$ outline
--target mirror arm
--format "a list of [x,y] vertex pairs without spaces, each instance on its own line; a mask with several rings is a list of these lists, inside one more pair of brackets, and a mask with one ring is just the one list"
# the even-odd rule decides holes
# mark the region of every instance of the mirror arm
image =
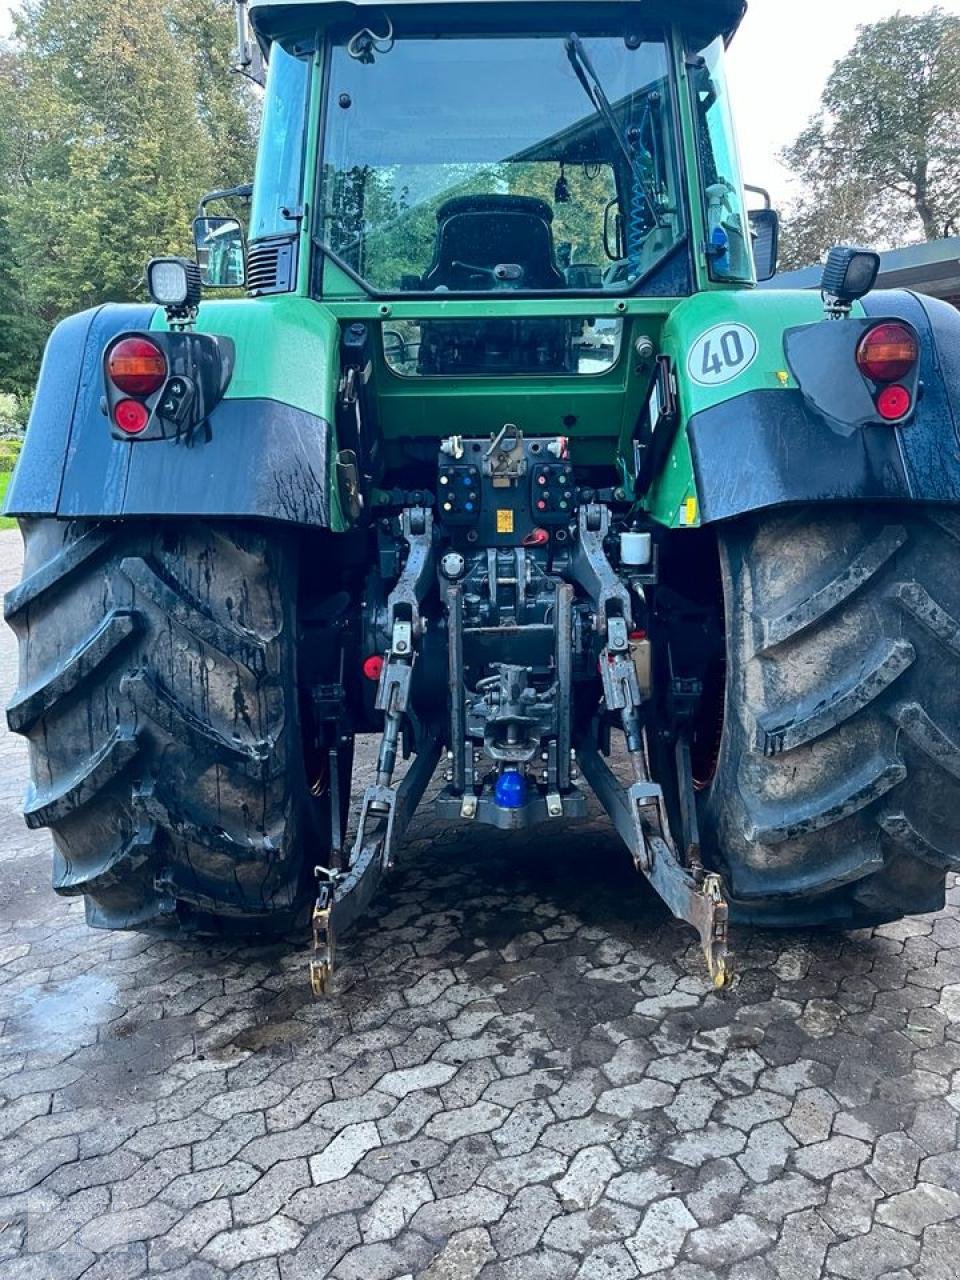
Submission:
[[744,190],[762,197],[764,201],[764,207],[769,210],[773,208],[770,192],[766,189],[761,187],[748,184],[744,184]]
[[246,183],[232,187],[213,190],[202,196],[198,204],[197,217],[205,217],[207,205],[217,200],[223,199],[236,198],[244,200],[251,200],[253,189],[253,183]]

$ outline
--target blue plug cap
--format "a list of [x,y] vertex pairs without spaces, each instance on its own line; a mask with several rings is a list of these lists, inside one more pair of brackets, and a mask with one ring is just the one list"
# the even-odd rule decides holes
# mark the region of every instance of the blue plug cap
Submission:
[[514,809],[523,807],[527,799],[527,782],[525,776],[515,769],[509,769],[500,774],[496,782],[494,799],[498,807],[509,809]]

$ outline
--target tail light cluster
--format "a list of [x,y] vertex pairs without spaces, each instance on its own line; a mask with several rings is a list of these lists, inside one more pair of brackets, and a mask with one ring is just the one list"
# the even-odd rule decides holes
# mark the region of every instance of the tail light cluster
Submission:
[[137,435],[147,427],[151,413],[146,401],[161,389],[168,377],[168,366],[165,354],[155,343],[144,337],[128,336],[117,342],[108,352],[106,360],[106,373],[111,383],[125,398],[114,401],[112,408],[113,424],[126,435]]
[[899,422],[911,412],[914,406],[914,394],[904,381],[916,382],[912,377],[919,357],[918,341],[913,331],[905,325],[893,320],[876,324],[863,335],[856,349],[856,362],[861,373],[875,385],[874,400],[878,415],[886,422]]

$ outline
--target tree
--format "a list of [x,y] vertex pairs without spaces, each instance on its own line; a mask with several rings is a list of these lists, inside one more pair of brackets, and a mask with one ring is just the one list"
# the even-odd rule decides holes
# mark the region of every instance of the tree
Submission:
[[[0,60],[0,180],[20,311],[44,333],[64,314],[105,301],[140,298],[146,259],[159,253],[190,253],[190,221],[203,191],[243,181],[252,175],[252,101],[250,88],[228,72],[233,33],[231,0],[158,0],[157,4],[131,5],[125,0],[28,0],[15,18],[15,40]],[[36,331],[31,342],[35,364],[39,349]]]
[[836,63],[823,94],[819,112],[783,155],[803,183],[803,192],[787,222],[787,253],[798,265],[814,260],[829,244],[843,238],[886,244],[948,236],[960,230],[960,18],[938,7],[917,18],[900,14],[860,29],[853,51]]

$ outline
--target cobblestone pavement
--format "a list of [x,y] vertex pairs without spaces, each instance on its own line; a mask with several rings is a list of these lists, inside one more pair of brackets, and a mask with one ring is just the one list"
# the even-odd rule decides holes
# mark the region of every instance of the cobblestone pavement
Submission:
[[[737,986],[722,998],[708,990],[696,945],[635,878],[623,851],[599,818],[550,839],[454,831],[425,816],[412,831],[401,870],[366,925],[344,946],[337,998],[314,1004],[307,992],[303,946],[213,946],[88,931],[80,907],[51,894],[46,835],[26,832],[18,811],[26,764],[20,742],[4,734],[0,827],[0,1272],[4,1280],[132,1280],[146,1273],[169,1280],[391,1280],[402,1276],[436,1280],[617,1280],[649,1274],[679,1280],[955,1279],[960,1273],[960,894],[942,914],[851,935],[736,932]],[[0,586],[19,575],[19,537],[0,533]],[[0,668],[5,698],[14,682],[15,646],[2,630]]]

